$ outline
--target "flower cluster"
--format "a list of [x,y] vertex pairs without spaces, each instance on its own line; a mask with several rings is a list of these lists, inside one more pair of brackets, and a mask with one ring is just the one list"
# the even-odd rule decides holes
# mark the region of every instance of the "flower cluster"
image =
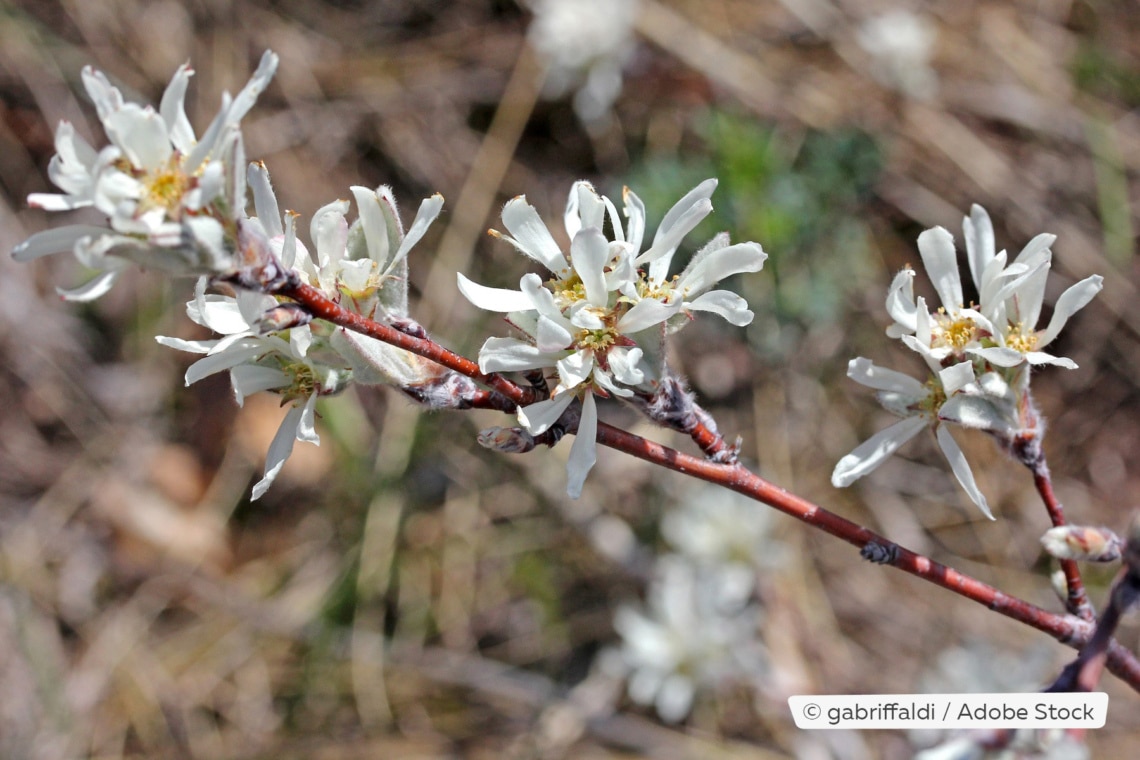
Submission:
[[29,260],[52,253],[73,252],[80,262],[99,273],[78,289],[59,291],[68,300],[89,301],[107,292],[128,262],[181,274],[200,274],[224,271],[234,266],[238,224],[245,207],[245,159],[240,124],[276,71],[278,57],[267,50],[248,84],[234,97],[225,94],[219,112],[201,137],[196,136],[184,111],[184,99],[193,70],[186,64],[175,73],[163,96],[158,110],[127,101],[102,73],[85,67],[82,79],[111,144],[97,151],[67,122],[61,122],[55,135],[56,154],[49,165],[49,176],[62,194],[31,194],[29,204],[52,212],[92,207],[107,217],[108,225],[72,225],[35,234],[13,251],[17,260]]
[[[263,495],[275,479],[292,450],[294,439],[320,444],[313,423],[315,402],[320,396],[338,393],[351,382],[392,385],[407,390],[440,381],[447,370],[418,356],[375,339],[321,323],[311,324],[271,296],[242,290],[233,295],[205,295],[207,278],[200,278],[194,300],[187,304],[189,318],[223,336],[219,339],[191,341],[161,336],[156,339],[165,346],[206,355],[187,370],[186,384],[228,369],[238,403],[255,391],[272,391],[292,405],[270,447],[263,478],[253,487],[252,499]],[[255,163],[248,168],[248,182],[254,198],[256,216],[245,220],[246,226],[291,272],[346,308],[371,319],[393,322],[407,319],[407,255],[438,215],[444,199],[437,195],[423,201],[414,222],[405,234],[390,188],[351,187],[359,216],[350,226],[347,220],[350,202],[338,199],[316,211],[309,228],[316,256],[296,237],[294,213],[281,214],[265,166]]]
[[550,398],[520,409],[519,420],[531,434],[541,434],[557,422],[575,399],[581,400],[581,416],[568,467],[570,495],[577,498],[594,463],[597,416],[595,396],[630,398],[637,394],[651,395],[665,371],[663,343],[665,335],[683,327],[696,311],[714,312],[736,326],[750,323],[753,315],[743,298],[727,290],[710,290],[720,280],[733,274],[760,271],[766,256],[760,245],[752,242],[730,245],[727,234],[719,234],[694,255],[681,274],[668,277],[671,261],[684,237],[713,210],[709,199],[717,183],[708,179],[683,197],[664,217],[651,243],[645,247],[646,217],[643,202],[629,189],[624,190],[624,224],[613,202],[582,180],[571,188],[564,217],[570,251],[562,251],[534,208],[521,195],[506,204],[501,217],[509,234],[494,233],[548,270],[552,276],[546,280],[531,272],[522,277],[519,291],[481,286],[458,274],[460,290],[476,307],[509,314],[507,318],[526,338],[489,338],[478,353],[481,372],[554,370],[557,383]]
[[848,377],[879,392],[879,403],[903,420],[875,435],[839,461],[831,477],[835,487],[844,487],[875,469],[901,445],[930,426],[959,483],[988,518],[993,516],[964,456],[945,423],[986,431],[995,437],[1003,447],[1030,467],[1039,465],[1041,426],[1029,392],[1030,369],[1049,364],[1075,369],[1073,360],[1044,352],[1073,314],[1086,305],[1102,289],[1102,278],[1095,274],[1068,288],[1059,298],[1047,327],[1038,329],[1055,235],[1037,235],[1011,263],[1005,251],[995,252],[993,226],[985,210],[975,204],[963,224],[970,273],[979,301],[966,306],[952,235],[940,226],[923,232],[918,239],[919,252],[942,305],[930,311],[924,297],[914,297],[914,270],[907,268],[897,274],[888,290],[886,309],[895,322],[886,331],[924,359],[930,372],[925,382],[876,365],[861,356],[849,362]]

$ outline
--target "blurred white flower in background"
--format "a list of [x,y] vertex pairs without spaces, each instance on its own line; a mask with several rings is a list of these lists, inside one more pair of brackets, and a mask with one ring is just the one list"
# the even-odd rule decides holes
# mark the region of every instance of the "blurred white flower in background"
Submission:
[[938,31],[932,22],[908,9],[897,8],[865,20],[856,31],[856,40],[860,47],[872,57],[871,72],[877,81],[915,99],[930,99],[938,92],[938,78],[930,63]]
[[615,613],[614,626],[622,639],[620,654],[628,672],[628,692],[631,699],[641,705],[652,705],[664,722],[677,722],[685,718],[691,710],[698,689],[713,689],[729,683],[758,682],[767,670],[766,654],[758,636],[761,609],[755,604],[736,605],[726,608],[719,605],[718,576],[703,569],[681,555],[666,555],[658,559],[644,610],[625,604]]
[[588,125],[602,121],[608,115],[622,88],[624,67],[634,52],[633,26],[638,12],[637,0],[526,0],[534,15],[528,34],[531,45],[547,63],[545,94],[554,99],[574,90],[573,106],[578,117]]

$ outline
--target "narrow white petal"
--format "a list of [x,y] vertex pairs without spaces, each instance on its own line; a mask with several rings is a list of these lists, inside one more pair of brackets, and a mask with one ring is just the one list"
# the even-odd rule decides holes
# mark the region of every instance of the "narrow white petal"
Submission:
[[1044,352],[1029,352],[1025,354],[1025,358],[1028,363],[1035,366],[1044,365],[1049,365],[1058,366],[1068,369],[1075,369],[1079,367],[1073,360],[1066,357],[1057,357]]
[[751,242],[745,242],[724,247],[693,261],[680,276],[677,286],[687,300],[693,298],[707,290],[722,279],[735,274],[761,271],[767,255],[759,244]]
[[704,293],[692,302],[685,304],[685,309],[693,311],[705,311],[717,314],[734,326],[745,326],[751,323],[755,314],[747,308],[748,304],[746,300],[735,293],[724,290],[716,290]]
[[15,260],[25,262],[47,255],[65,252],[73,252],[77,242],[86,237],[95,237],[113,233],[108,228],[91,225],[70,225],[38,232],[32,235],[13,249],[12,255]]
[[970,216],[963,219],[963,229],[969,267],[975,285],[980,293],[983,286],[983,278],[986,267],[994,257],[996,248],[993,227],[990,218],[984,208],[974,203],[971,207]]
[[109,291],[122,271],[117,269],[112,271],[100,273],[88,282],[74,289],[56,288],[56,292],[65,300],[75,302],[90,302],[100,297]]
[[918,239],[918,246],[924,265],[931,280],[942,301],[943,305],[949,313],[955,313],[962,308],[963,302],[962,290],[953,238],[949,232],[941,227],[935,227],[922,232]]
[[1022,353],[1014,349],[1005,347],[990,347],[988,348],[966,349],[966,353],[971,356],[977,356],[996,366],[1011,368],[1017,366],[1027,359]]
[[421,239],[441,212],[444,202],[443,196],[437,193],[422,201],[415,217],[402,242],[393,260],[400,260],[406,257],[411,248]]
[[596,227],[586,227],[576,234],[571,244],[571,259],[573,267],[583,284],[588,302],[595,306],[606,306],[608,299],[608,294],[604,274],[604,268],[609,259],[609,245],[601,230]]
[[556,274],[563,272],[566,268],[567,263],[564,256],[540,217],[536,209],[526,202],[525,196],[519,196],[507,202],[502,211],[501,218],[511,236],[504,238],[522,252]]
[[587,393],[582,402],[582,411],[578,427],[567,464],[567,492],[570,497],[576,499],[580,497],[586,477],[596,462],[596,447],[597,415],[596,404],[592,393]]
[[718,184],[718,180],[713,177],[702,182],[683,196],[665,215],[662,220],[654,239],[654,246],[678,224],[683,216],[691,211],[692,207],[702,205],[702,201],[710,199]]
[[959,394],[942,405],[938,413],[938,418],[943,421],[954,423],[966,428],[982,430],[997,434],[1008,434],[1013,432],[1013,424],[992,401],[980,396],[971,396]]
[[501,338],[493,337],[486,340],[479,353],[480,371],[485,373],[524,370],[550,367],[554,365],[557,359],[549,353],[543,352],[531,344],[512,338]]
[[184,101],[190,77],[195,73],[189,64],[183,64],[172,78],[161,99],[159,111],[167,127],[171,142],[177,150],[184,155],[190,152],[195,143],[195,135],[184,108]]
[[574,398],[573,393],[562,393],[552,398],[522,407],[518,411],[518,418],[521,424],[530,432],[536,435],[544,432],[560,418]]
[[245,398],[257,392],[289,386],[292,379],[285,373],[273,367],[246,364],[233,367],[230,373],[231,384],[234,390],[237,402],[239,406],[243,405]]
[[967,492],[971,499],[982,511],[991,520],[995,519],[984,496],[976,484],[972,471],[960,448],[949,432],[946,426],[940,425],[937,430],[936,436],[940,447],[949,462],[954,473],[959,482]]
[[262,162],[253,162],[248,166],[247,177],[248,184],[253,193],[255,214],[270,238],[284,235],[284,230],[282,224],[282,216],[270,180],[268,171]]
[[1047,328],[1040,334],[1037,347],[1043,348],[1054,340],[1063,328],[1071,316],[1088,304],[1103,288],[1103,278],[1099,275],[1092,275],[1070,287],[1061,295],[1056,304],[1053,315]]
[[847,373],[848,377],[865,386],[878,390],[894,392],[917,398],[922,398],[927,394],[927,390],[923,383],[901,372],[877,366],[870,359],[859,357],[849,361]]
[[133,166],[152,171],[164,164],[171,155],[172,149],[165,122],[152,108],[129,103],[105,119],[104,123],[109,138],[121,149]]
[[628,221],[627,226],[628,235],[626,239],[635,254],[640,252],[644,238],[646,214],[644,204],[636,194],[628,188],[623,188],[624,211]]
[[912,269],[906,267],[894,277],[888,291],[886,302],[886,310],[899,326],[912,333],[916,330],[917,309],[913,289],[913,284],[916,272]]
[[355,199],[369,259],[377,263],[382,271],[388,263],[390,254],[389,230],[381,200],[376,191],[360,186],[352,186],[350,189]]
[[285,416],[268,450],[266,457],[266,466],[263,478],[252,489],[251,500],[257,500],[265,493],[275,480],[293,450],[294,443],[298,436],[298,428],[305,409],[294,405]]
[[180,339],[166,336],[156,336],[156,342],[162,345],[178,350],[199,354],[207,354],[217,344],[218,340],[209,340],[197,341]]
[[457,273],[458,287],[461,293],[474,305],[479,308],[490,311],[499,312],[525,311],[534,308],[531,299],[524,293],[520,291],[487,287],[474,282],[461,273]]
[[910,417],[900,421],[869,438],[837,463],[832,475],[831,482],[836,488],[845,487],[877,468],[902,445],[927,426],[927,422],[921,417]]
[[651,274],[660,280],[667,269],[672,257],[682,239],[712,211],[712,204],[708,199],[702,199],[690,207],[676,219],[670,227],[666,228],[664,221],[659,229],[653,244],[649,249],[637,257],[636,264],[652,264],[659,262]]
[[680,299],[676,299],[676,304],[665,304],[655,299],[646,298],[637,303],[619,319],[616,327],[619,332],[627,335],[635,333],[665,321],[680,311],[681,305]]
[[324,274],[329,264],[340,260],[344,257],[347,240],[348,226],[345,216],[349,209],[349,201],[337,200],[318,209],[310,223],[310,236],[316,248],[318,269]]
[[228,369],[254,359],[266,350],[263,345],[257,343],[229,349],[223,352],[210,355],[196,362],[188,368],[185,377],[185,384],[188,386],[206,377]]

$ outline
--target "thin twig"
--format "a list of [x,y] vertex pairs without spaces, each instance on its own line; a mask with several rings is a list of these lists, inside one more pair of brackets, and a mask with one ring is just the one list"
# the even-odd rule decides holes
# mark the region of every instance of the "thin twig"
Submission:
[[[1067,594],[1066,604],[1070,612],[1086,620],[1095,620],[1095,614],[1086,592],[1077,562],[1071,559],[1060,559],[1060,566],[1066,580]],[[1035,486],[1042,499],[1054,528],[1066,525],[1063,507],[1057,498],[1053,489],[1049,469],[1043,455],[1032,469]]]

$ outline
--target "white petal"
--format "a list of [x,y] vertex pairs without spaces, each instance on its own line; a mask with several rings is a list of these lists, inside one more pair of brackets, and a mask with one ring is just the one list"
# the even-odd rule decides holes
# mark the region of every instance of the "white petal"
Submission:
[[232,368],[230,374],[231,384],[235,392],[236,400],[239,405],[243,405],[245,398],[257,392],[289,386],[292,381],[287,374],[276,368],[258,365],[244,364]]
[[[294,405],[285,416],[267,452],[265,475],[252,489],[251,500],[257,500],[267,491],[274,481],[292,452],[295,440],[311,440],[307,437],[302,438],[311,426],[312,405],[316,397],[314,394],[303,407]],[[309,417],[309,423],[304,422],[307,412]]]
[[552,272],[560,274],[566,270],[567,263],[561,251],[535,209],[526,202],[525,196],[519,196],[507,202],[501,214],[502,220],[511,236],[503,237],[521,252],[535,260]]
[[247,180],[253,194],[255,213],[265,230],[267,235],[272,238],[284,235],[284,230],[282,224],[282,216],[270,180],[269,174],[264,164],[260,162],[252,162],[248,167]]
[[207,340],[197,341],[180,339],[166,336],[156,336],[156,342],[162,345],[178,350],[200,354],[208,354],[215,346],[219,342],[216,340]]
[[100,273],[91,280],[77,288],[71,289],[56,288],[56,292],[65,300],[75,302],[90,302],[100,297],[109,291],[122,271],[117,269],[112,271]]
[[936,435],[940,447],[949,462],[956,477],[973,501],[990,520],[995,519],[984,496],[978,488],[971,470],[961,450],[945,426],[939,425]]
[[938,373],[939,379],[947,396],[953,395],[967,386],[975,382],[975,375],[972,362],[965,361],[942,369]]
[[894,392],[920,399],[927,395],[927,390],[924,384],[912,377],[897,371],[877,366],[870,359],[859,357],[849,361],[847,373],[848,377],[865,386],[878,390]]
[[650,249],[638,256],[636,260],[637,264],[651,264],[651,277],[659,281],[664,277],[672,257],[682,239],[712,211],[712,203],[707,199],[701,199],[687,209],[667,229],[665,221],[659,228],[653,244]]
[[1063,328],[1070,317],[1089,303],[1103,288],[1103,278],[1099,275],[1092,275],[1070,287],[1061,295],[1056,304],[1053,315],[1048,326],[1039,336],[1037,347],[1043,348],[1054,340]]
[[655,299],[646,298],[637,303],[619,319],[616,328],[620,333],[628,335],[639,332],[652,326],[664,322],[679,311],[681,307],[681,302],[678,298],[673,305],[665,304]]
[[108,136],[123,152],[133,166],[149,170],[155,169],[164,164],[171,155],[172,149],[165,122],[152,108],[129,103],[105,119],[104,123]]
[[921,417],[909,417],[898,422],[873,436],[840,460],[833,471],[831,481],[834,487],[845,487],[877,468],[902,445],[927,426],[927,422]]
[[691,710],[695,689],[692,679],[679,673],[672,673],[666,677],[657,694],[655,701],[655,706],[658,714],[665,723],[676,723],[682,720]]
[[569,389],[575,387],[590,377],[595,365],[593,353],[585,351],[577,351],[561,359],[556,364],[556,368],[559,374],[559,382],[558,389]]
[[751,323],[755,314],[747,308],[748,304],[746,300],[735,293],[724,290],[716,290],[704,293],[695,300],[685,304],[685,309],[693,311],[705,311],[717,314],[734,326],[745,326]]
[[113,234],[109,228],[90,225],[71,225],[37,232],[13,249],[12,255],[15,260],[25,262],[47,255],[65,252],[73,252],[77,243],[84,238]]
[[974,203],[971,207],[970,216],[963,219],[963,229],[968,261],[971,274],[976,287],[980,294],[983,288],[983,277],[986,267],[994,257],[996,248],[993,227],[990,218],[984,208]]
[[586,293],[586,300],[592,305],[601,307],[607,305],[608,297],[604,275],[604,268],[609,259],[609,245],[601,230],[596,227],[589,227],[581,230],[573,239],[570,250],[572,265],[582,282]]
[[1010,368],[1020,365],[1027,358],[1022,353],[1014,349],[1006,347],[990,347],[988,348],[976,348],[966,349],[966,353],[971,356],[977,356],[996,366]]
[[643,351],[639,348],[616,347],[610,350],[607,357],[610,370],[617,381],[630,386],[636,386],[642,383],[645,378],[644,372],[638,366],[643,358]]
[[406,257],[411,248],[421,239],[441,212],[444,202],[443,196],[437,193],[422,201],[415,217],[402,242],[393,260],[400,260]]
[[[906,267],[894,277],[888,291],[886,302],[886,309],[897,325],[912,333],[916,330],[916,316],[917,310],[913,290],[913,284],[916,272],[912,269]],[[897,334],[890,337],[899,337]]]
[[493,337],[486,340],[479,353],[480,371],[485,373],[523,370],[552,367],[557,358],[532,345],[513,338],[501,338]]
[[461,273],[457,273],[458,287],[461,293],[475,306],[485,310],[499,312],[525,311],[533,308],[531,298],[521,291],[487,287],[473,282]]
[[260,343],[253,343],[233,347],[228,350],[208,356],[196,362],[188,368],[185,377],[185,384],[188,386],[206,377],[228,369],[254,359],[266,350],[264,345]]
[[918,239],[918,246],[926,270],[948,313],[956,313],[963,305],[962,290],[953,238],[948,231],[941,227],[935,227],[922,232]]
[[519,422],[530,432],[537,435],[545,431],[558,420],[574,398],[572,393],[563,393],[552,398],[522,407],[518,411]]
[[187,64],[183,64],[172,78],[161,99],[159,111],[167,127],[171,143],[184,155],[190,152],[195,142],[194,132],[185,112],[184,105],[185,96],[189,80],[195,71]]
[[739,273],[760,271],[767,256],[758,243],[747,242],[728,246],[717,250],[692,262],[682,274],[677,285],[686,299],[694,298],[707,290],[723,278]]
[[550,353],[565,350],[572,344],[572,334],[563,325],[544,316],[540,316],[536,323],[535,342],[539,351]]
[[578,427],[567,464],[567,492],[570,497],[576,499],[580,497],[586,477],[596,462],[596,448],[597,412],[593,394],[588,392],[582,402],[582,412]]
[[646,214],[644,205],[640,198],[630,188],[623,188],[624,211],[628,221],[627,226],[628,235],[626,239],[635,254],[639,253],[644,239]]
[[361,227],[367,250],[368,258],[377,263],[382,270],[387,266],[390,254],[389,228],[381,200],[376,191],[360,186],[352,186],[350,189],[355,199]]
[[959,394],[942,405],[938,413],[938,418],[943,421],[954,423],[966,428],[983,430],[997,434],[1007,434],[1013,432],[1014,426],[994,403],[983,397]]
[[322,274],[327,276],[326,268],[331,264],[344,258],[346,249],[348,226],[345,216],[349,209],[349,202],[341,200],[329,203],[318,209],[310,223],[310,235],[317,251],[317,262]]
[[1073,360],[1066,357],[1057,357],[1047,353],[1034,351],[1035,352],[1028,352],[1024,355],[1027,362],[1031,365],[1037,366],[1042,365],[1049,365],[1058,366],[1068,369],[1075,369],[1079,367]]

